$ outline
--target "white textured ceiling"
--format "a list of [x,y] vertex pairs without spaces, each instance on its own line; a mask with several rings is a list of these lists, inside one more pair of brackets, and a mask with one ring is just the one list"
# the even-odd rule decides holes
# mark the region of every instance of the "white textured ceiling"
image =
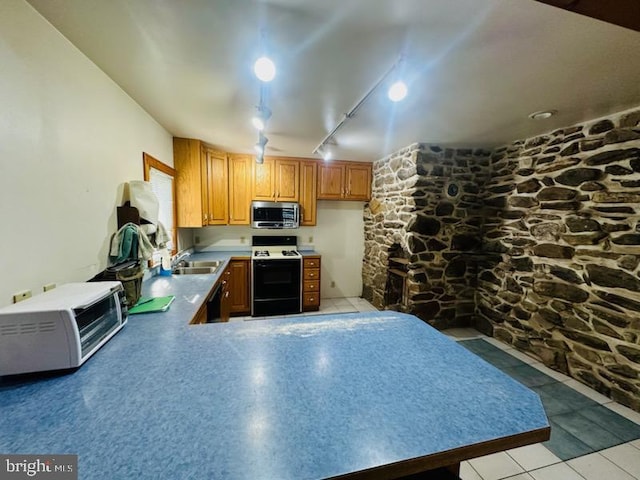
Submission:
[[[406,59],[402,70],[411,90],[407,99],[395,105],[387,100],[383,88],[375,92],[335,136],[336,159],[374,160],[416,141],[456,146],[495,146],[640,105],[640,33],[528,0],[28,0],[30,4],[107,74],[173,135],[202,139],[230,152],[250,152],[257,138],[249,120],[259,99],[260,83],[252,74],[252,64],[259,54],[263,37],[278,68],[277,78],[269,85],[268,103],[273,112],[267,131],[267,154],[312,157],[312,150],[403,53]],[[530,112],[555,108],[559,114],[545,121],[529,120]]]

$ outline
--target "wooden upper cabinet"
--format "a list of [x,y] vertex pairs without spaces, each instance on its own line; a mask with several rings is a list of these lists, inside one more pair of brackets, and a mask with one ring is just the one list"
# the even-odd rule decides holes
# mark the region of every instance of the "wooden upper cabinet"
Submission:
[[317,222],[316,218],[317,206],[317,174],[318,162],[313,159],[308,161],[300,161],[300,223],[301,226],[315,226]]
[[205,148],[207,171],[207,197],[208,225],[223,225],[228,223],[228,163],[226,153],[213,150],[209,148]]
[[252,200],[269,201],[296,202],[299,200],[299,179],[300,163],[297,159],[293,159],[273,157],[267,157],[262,164],[253,164]]
[[252,173],[252,157],[248,155],[236,154],[228,154],[229,178],[229,192],[228,196],[229,200],[229,219],[228,223],[231,225],[248,225],[250,221],[251,185],[250,181]]
[[318,168],[317,198],[327,200],[359,200],[366,201],[370,200],[371,192],[371,186],[372,164],[365,162],[339,162],[337,161],[325,164],[320,164]]
[[201,227],[208,224],[207,167],[203,144],[199,140],[179,138],[173,138],[174,157],[176,194],[177,211],[177,227]]
[[345,186],[346,190],[344,198],[348,200],[356,200],[369,201],[371,197],[372,171],[372,163],[357,163],[353,162],[345,165]]
[[265,158],[263,164],[253,163],[252,199],[260,201],[275,201],[275,163],[273,159],[269,158]]
[[320,164],[318,168],[318,175],[317,198],[320,199],[342,199],[344,190],[344,168],[342,164],[330,163],[332,164]]
[[175,174],[176,185],[177,221],[177,227],[197,227],[226,224],[228,220],[228,167],[226,153],[217,151],[200,140],[179,138],[173,138]]

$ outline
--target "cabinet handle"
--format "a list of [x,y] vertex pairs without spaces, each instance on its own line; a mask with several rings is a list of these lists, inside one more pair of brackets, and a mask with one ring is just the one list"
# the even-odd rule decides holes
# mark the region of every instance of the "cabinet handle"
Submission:
[[312,297],[310,297],[309,301],[310,300],[312,303],[315,299]]
[[311,283],[310,288],[314,288],[314,285],[312,284]]

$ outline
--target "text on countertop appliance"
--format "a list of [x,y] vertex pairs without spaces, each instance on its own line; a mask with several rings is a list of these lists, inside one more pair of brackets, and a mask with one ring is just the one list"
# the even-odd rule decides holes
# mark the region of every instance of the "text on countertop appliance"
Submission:
[[259,229],[293,229],[299,227],[299,204],[290,202],[273,202],[253,201],[251,204],[251,227]]
[[19,303],[0,309],[0,376],[42,371],[73,368],[81,365],[106,342],[122,328],[127,321],[127,311],[122,284],[116,281],[101,282],[71,283],[63,285]]
[[302,257],[297,250],[297,236],[252,236],[252,287],[251,291],[252,305],[251,316],[279,315],[301,313],[302,309]]

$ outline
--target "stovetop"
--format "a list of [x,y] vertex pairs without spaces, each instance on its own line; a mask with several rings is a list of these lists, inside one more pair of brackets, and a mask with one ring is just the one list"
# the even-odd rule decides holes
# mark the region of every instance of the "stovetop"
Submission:
[[263,246],[259,247],[252,247],[252,258],[257,259],[265,260],[272,259],[295,258],[299,258],[301,257],[300,253],[293,249],[291,249],[291,246],[274,246],[266,247]]
[[268,260],[277,259],[294,259],[301,258],[300,253],[296,251],[297,241],[297,236],[252,236],[252,259]]

